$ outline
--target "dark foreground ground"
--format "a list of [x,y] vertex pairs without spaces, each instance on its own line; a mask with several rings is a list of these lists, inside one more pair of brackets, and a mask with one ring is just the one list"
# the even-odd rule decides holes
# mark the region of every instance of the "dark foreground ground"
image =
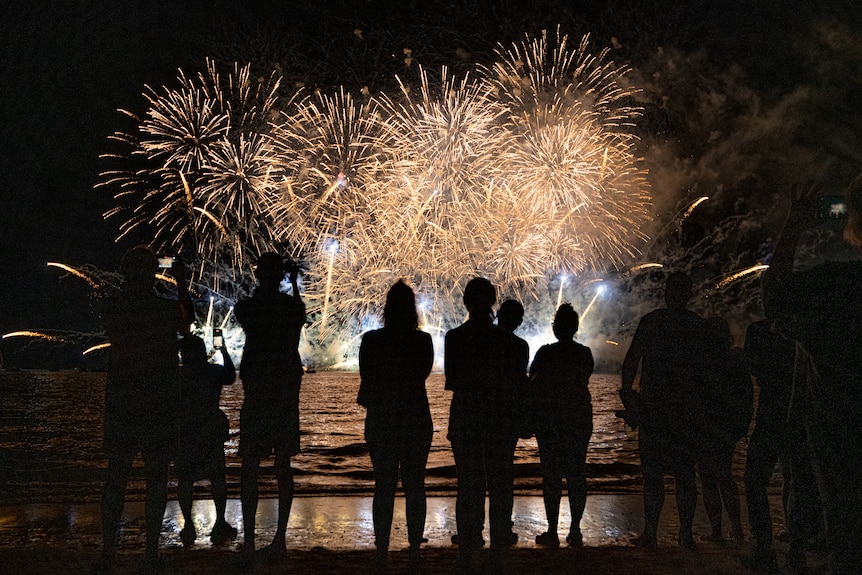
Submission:
[[[714,543],[704,538],[710,532],[700,504],[694,528],[699,547],[693,551],[682,550],[676,545],[677,521],[673,496],[669,494],[660,526],[659,550],[652,552],[631,546],[629,539],[642,528],[639,494],[590,494],[583,522],[584,549],[536,547],[533,539],[546,528],[541,496],[518,496],[515,501],[514,530],[522,537],[510,551],[507,573],[513,575],[546,574],[651,575],[723,575],[752,573],[739,562],[749,552],[749,544]],[[19,575],[85,574],[98,556],[100,547],[98,504],[55,504],[0,507],[0,574]],[[296,498],[288,527],[288,561],[282,565],[257,564],[253,573],[346,574],[368,572],[374,549],[371,497],[343,496],[315,496]],[[215,575],[239,573],[234,563],[243,538],[239,501],[229,499],[227,519],[241,530],[237,540],[219,548],[211,545],[207,536],[215,515],[210,501],[196,500],[193,519],[199,536],[193,547],[183,548],[177,535],[184,524],[175,501],[169,502],[163,525],[160,548],[167,565],[161,574]],[[454,529],[454,497],[430,497],[425,534],[429,541],[423,550],[426,574],[452,573],[458,549],[449,542]],[[128,503],[124,513],[117,566],[117,574],[135,574],[140,571],[143,549],[143,504]],[[390,573],[408,573],[403,498],[397,498],[390,556]],[[274,532],[276,513],[275,500],[262,499],[258,511],[258,547],[268,542]],[[823,552],[810,552],[808,575],[826,575],[829,569]],[[488,573],[486,546],[476,561],[477,573]],[[570,524],[565,504],[560,522],[560,536],[564,537]],[[783,530],[777,496],[773,502],[778,535]],[[780,540],[775,544],[782,564],[784,547]]]
[[[513,575],[540,574],[677,575],[722,575],[751,573],[739,564],[740,552],[704,544],[696,551],[685,551],[675,548],[663,548],[653,553],[634,548],[618,546],[588,547],[578,550],[563,548],[556,550],[516,548],[511,551],[507,571]],[[53,547],[45,549],[0,549],[0,572],[18,575],[86,573],[94,557],[93,553]],[[339,574],[367,572],[373,550],[335,551],[320,548],[307,550],[290,550],[286,563],[279,565],[258,565],[253,573]],[[237,573],[237,569],[232,563],[236,555],[233,551],[205,549],[188,551],[180,549],[164,552],[169,566],[161,573],[170,574],[210,575]],[[457,555],[457,548],[427,548],[424,553],[426,565],[423,574],[450,574]],[[119,556],[117,573],[137,573],[140,566],[140,555],[124,553]],[[408,573],[406,550],[390,553],[390,573]],[[828,573],[821,556],[810,561],[810,574]],[[477,561],[478,573],[486,572],[487,550]]]

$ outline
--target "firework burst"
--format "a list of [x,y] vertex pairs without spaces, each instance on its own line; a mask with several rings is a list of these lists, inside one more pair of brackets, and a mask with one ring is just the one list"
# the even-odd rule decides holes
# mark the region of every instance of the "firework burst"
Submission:
[[[461,320],[460,291],[468,277],[483,274],[499,286],[502,296],[537,301],[548,295],[551,280],[562,274],[597,273],[630,265],[645,237],[641,227],[649,220],[650,197],[631,129],[640,111],[628,104],[634,91],[625,81],[627,70],[607,61],[607,51],[591,56],[586,36],[573,50],[558,32],[499,48],[495,64],[458,77],[445,68],[435,73],[419,66],[415,83],[398,77],[398,93],[356,98],[342,89],[332,94],[296,95],[276,108],[277,77],[256,83],[245,66],[222,78],[210,62],[206,73],[191,77],[179,73],[179,88],[145,91],[149,107],[135,134],[117,136],[132,149],[123,159],[143,161],[140,168],[105,172],[102,185],[117,184],[117,207],[107,215],[126,215],[121,235],[146,224],[155,228],[155,244],[179,246],[192,237],[199,260],[198,278],[233,276],[235,282],[248,275],[250,257],[272,249],[304,260],[304,290],[312,320],[308,336],[336,362],[347,343],[376,322],[386,291],[397,278],[407,278],[417,291],[426,325],[442,330]],[[212,273],[229,263],[234,272]]]
[[[174,250],[191,249],[200,258],[215,260],[226,255],[236,265],[242,265],[244,253],[268,241],[269,227],[260,220],[266,216],[261,197],[269,191],[267,173],[273,161],[262,130],[271,117],[279,82],[274,76],[262,81],[251,77],[250,66],[234,66],[234,72],[221,76],[214,62],[208,61],[206,72],[193,77],[179,71],[178,87],[159,90],[147,86],[144,93],[147,109],[142,118],[123,110],[140,125],[133,134],[115,134],[113,139],[125,145],[125,153],[105,156],[122,160],[127,165],[121,170],[106,170],[99,185],[111,185],[120,188],[115,195],[117,206],[106,213],[106,217],[128,217],[120,226],[121,237],[144,226],[154,230],[153,246]],[[137,166],[128,170],[128,163]]]
[[529,207],[528,219],[543,224],[533,233],[547,250],[548,269],[560,272],[578,273],[588,268],[597,270],[620,265],[636,254],[645,237],[642,226],[649,218],[650,201],[643,168],[635,151],[636,138],[630,130],[639,115],[639,109],[627,104],[635,91],[624,82],[628,70],[607,60],[607,49],[595,57],[588,51],[588,37],[584,37],[575,50],[568,49],[568,38],[558,33],[553,39],[547,34],[515,44],[508,49],[498,48],[498,62],[485,71],[488,81],[508,111],[505,128],[512,134],[502,156],[506,180],[518,196],[518,208]]

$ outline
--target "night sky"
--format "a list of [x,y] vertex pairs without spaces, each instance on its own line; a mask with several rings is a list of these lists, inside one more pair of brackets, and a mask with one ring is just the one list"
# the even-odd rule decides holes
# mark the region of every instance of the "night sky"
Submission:
[[[747,1],[707,2],[527,0],[438,2],[355,0],[308,2],[109,1],[65,2],[39,0],[9,3],[0,10],[0,146],[0,262],[0,333],[22,329],[93,330],[98,328],[87,302],[87,285],[45,265],[48,260],[115,270],[125,249],[147,237],[136,237],[114,244],[118,221],[104,221],[100,215],[113,204],[109,191],[92,189],[103,166],[98,155],[110,150],[108,135],[130,127],[117,108],[142,112],[144,84],[159,86],[174,81],[178,69],[199,72],[207,55],[223,62],[251,62],[255,71],[282,70],[286,83],[303,82],[307,87],[387,90],[403,65],[402,50],[407,46],[422,65],[466,70],[488,60],[496,44],[522,39],[523,34],[557,27],[577,38],[589,31],[596,47],[614,46],[611,57],[632,67],[632,78],[643,90],[644,120],[639,128],[655,197],[657,225],[662,225],[683,202],[705,194],[714,198],[683,231],[693,239],[730,216],[743,214],[760,220],[750,245],[734,246],[741,267],[765,256],[781,218],[781,200],[791,183],[814,179],[837,191],[862,169],[862,119],[858,109],[862,92],[862,19],[857,1]],[[31,362],[18,352],[21,342],[2,342],[7,363],[15,350],[21,363]]]

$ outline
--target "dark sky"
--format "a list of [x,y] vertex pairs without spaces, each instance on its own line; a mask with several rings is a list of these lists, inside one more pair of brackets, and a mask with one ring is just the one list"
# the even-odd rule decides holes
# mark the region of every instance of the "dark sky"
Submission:
[[[21,329],[91,330],[85,287],[44,266],[48,260],[114,270],[129,242],[114,245],[116,222],[105,222],[100,215],[113,204],[108,192],[93,189],[102,165],[98,155],[108,149],[107,136],[127,127],[117,108],[141,111],[143,85],[161,85],[175,79],[177,68],[198,71],[205,56],[253,61],[262,67],[278,62],[287,80],[314,83],[326,90],[341,83],[354,90],[367,83],[373,90],[387,87],[397,69],[392,55],[408,45],[427,65],[460,64],[455,50],[462,48],[473,54],[467,66],[488,56],[496,42],[510,42],[524,34],[559,24],[575,36],[591,31],[596,44],[609,45],[613,36],[623,47],[615,57],[632,65],[647,84],[658,49],[676,52],[694,74],[680,80],[678,93],[690,96],[710,86],[743,86],[771,112],[798,86],[814,86],[804,113],[819,118],[815,128],[794,132],[793,138],[833,162],[843,177],[860,168],[858,98],[862,69],[862,35],[856,2],[750,1],[705,2],[526,0],[485,1],[467,0],[426,3],[366,0],[322,2],[109,1],[67,2],[37,0],[7,3],[0,11],[0,134],[0,262],[0,333]],[[698,144],[697,110],[686,110],[684,102],[672,111],[657,105],[647,114],[647,127],[657,139],[678,143],[675,152],[694,165],[708,154]],[[711,120],[738,131],[731,116]],[[357,44],[355,30],[362,29],[365,40]],[[757,184],[735,182],[739,190]],[[759,192],[761,204],[773,201]]]

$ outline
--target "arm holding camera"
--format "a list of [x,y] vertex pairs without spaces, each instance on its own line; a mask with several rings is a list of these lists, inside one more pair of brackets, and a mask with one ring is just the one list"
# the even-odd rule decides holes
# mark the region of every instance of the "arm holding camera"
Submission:
[[171,268],[171,272],[177,283],[178,299],[178,331],[184,336],[191,334],[191,326],[195,320],[194,306],[191,298],[186,277],[185,265],[177,258],[173,258]]
[[300,268],[299,264],[292,259],[287,259],[285,263],[285,267],[288,274],[290,283],[292,288],[292,294],[294,298],[301,300],[301,297],[298,285],[298,279]]

